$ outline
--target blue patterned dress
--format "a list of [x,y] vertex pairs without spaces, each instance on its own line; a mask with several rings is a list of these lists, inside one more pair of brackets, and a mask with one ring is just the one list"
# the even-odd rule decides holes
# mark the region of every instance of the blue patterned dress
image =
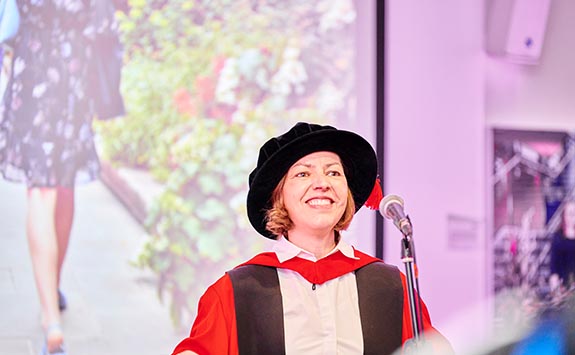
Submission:
[[99,162],[95,147],[92,126],[94,114],[93,101],[89,96],[88,59],[91,55],[90,37],[94,31],[89,9],[91,0],[18,0],[21,22],[19,33],[9,44],[13,49],[12,71],[0,108],[0,173],[6,180],[24,182],[29,186],[42,187],[53,187],[57,186],[72,187],[76,182],[95,180],[99,171]]

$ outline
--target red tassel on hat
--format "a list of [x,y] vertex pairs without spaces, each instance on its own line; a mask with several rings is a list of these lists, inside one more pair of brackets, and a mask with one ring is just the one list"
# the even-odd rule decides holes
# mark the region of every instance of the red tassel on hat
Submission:
[[374,187],[370,195],[364,205],[367,207],[372,210],[377,210],[379,209],[379,205],[382,199],[383,199],[383,195],[381,187],[381,183],[379,177],[376,179]]

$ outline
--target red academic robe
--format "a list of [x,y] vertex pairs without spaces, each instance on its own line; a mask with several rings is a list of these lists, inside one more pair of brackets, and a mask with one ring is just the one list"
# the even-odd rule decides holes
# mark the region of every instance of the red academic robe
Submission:
[[[226,274],[208,288],[200,300],[196,319],[192,327],[190,335],[178,344],[172,354],[175,355],[186,350],[191,350],[201,355],[216,354],[238,355],[237,328],[232,285],[229,276]],[[358,260],[345,257],[342,253],[335,253],[316,262],[313,262],[299,258],[290,259],[280,264],[275,253],[261,253],[242,265],[252,264],[284,268],[296,271],[311,283],[319,284],[338,277],[373,262],[381,260],[355,250],[355,256],[359,258]],[[405,275],[401,273],[404,295],[402,343],[413,337],[406,281]],[[427,308],[422,301],[422,317],[424,329],[434,331],[432,326]]]

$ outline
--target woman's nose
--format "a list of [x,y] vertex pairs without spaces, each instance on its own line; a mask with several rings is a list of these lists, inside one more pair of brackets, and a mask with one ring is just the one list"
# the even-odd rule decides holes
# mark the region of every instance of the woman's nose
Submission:
[[316,189],[325,191],[326,190],[330,188],[329,182],[326,175],[321,174],[317,174],[314,178],[313,184],[313,188]]

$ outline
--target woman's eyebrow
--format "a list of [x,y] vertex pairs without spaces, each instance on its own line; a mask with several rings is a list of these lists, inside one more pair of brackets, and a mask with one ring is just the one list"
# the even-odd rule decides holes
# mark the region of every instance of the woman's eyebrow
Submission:
[[334,163],[329,163],[324,166],[329,167],[336,165],[342,166],[342,164],[338,162],[332,162]]
[[[310,168],[314,166],[314,164],[308,163],[297,163],[293,165],[293,167],[302,166],[308,168]],[[337,162],[334,162],[330,163],[324,164],[324,167],[330,167],[334,165],[337,165],[342,166],[341,163]]]

